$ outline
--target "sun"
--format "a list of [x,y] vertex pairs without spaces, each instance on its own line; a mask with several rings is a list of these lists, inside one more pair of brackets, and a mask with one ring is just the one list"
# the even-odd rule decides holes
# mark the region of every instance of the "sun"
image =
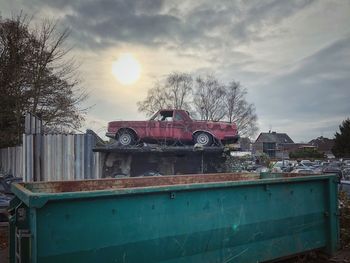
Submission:
[[141,72],[141,66],[139,62],[132,54],[128,53],[124,53],[119,56],[117,60],[112,63],[112,72],[113,74],[120,83],[124,85],[129,85],[133,84],[140,78]]

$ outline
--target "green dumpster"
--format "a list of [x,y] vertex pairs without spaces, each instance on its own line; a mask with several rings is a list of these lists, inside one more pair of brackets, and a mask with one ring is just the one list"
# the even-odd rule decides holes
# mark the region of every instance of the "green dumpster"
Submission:
[[336,175],[284,175],[260,178],[259,174],[208,174],[204,175],[186,175],[56,182],[41,182],[14,184],[12,189],[16,196],[11,203],[10,216],[10,262],[56,263],[67,262],[128,262],[132,263],[149,262],[181,263],[186,262],[227,262],[260,262],[318,249],[330,254],[336,251],[339,239],[338,229],[337,180]]

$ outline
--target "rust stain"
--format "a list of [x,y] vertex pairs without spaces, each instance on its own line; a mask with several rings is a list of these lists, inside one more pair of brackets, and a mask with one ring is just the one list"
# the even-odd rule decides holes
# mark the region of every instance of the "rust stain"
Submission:
[[157,186],[176,185],[191,184],[215,182],[250,180],[254,180],[259,179],[259,175],[255,174],[239,173],[224,173],[220,174],[204,174],[186,175],[166,176],[146,177],[142,177],[111,179],[87,180],[77,181],[67,181],[45,182],[36,182],[23,185],[33,192],[59,193],[60,192],[90,191],[114,189],[132,188]]
[[[33,192],[57,193],[62,192],[93,191],[115,189],[135,188],[144,187],[175,185],[197,184],[201,183],[220,182],[251,180],[259,180],[261,175],[252,173],[217,173],[215,174],[201,174],[187,175],[165,176],[143,177],[134,177],[114,179],[83,180],[77,181],[67,181],[45,182],[24,183],[24,186]],[[301,174],[283,173],[280,178],[285,178],[305,176],[309,176],[309,174]]]

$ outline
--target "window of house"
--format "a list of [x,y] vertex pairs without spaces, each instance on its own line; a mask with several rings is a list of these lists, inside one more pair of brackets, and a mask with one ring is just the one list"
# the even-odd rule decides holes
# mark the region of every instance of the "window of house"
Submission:
[[263,145],[263,152],[267,154],[268,155],[270,156],[268,157],[275,157],[276,155],[276,143],[272,142],[273,143],[269,142],[264,142]]

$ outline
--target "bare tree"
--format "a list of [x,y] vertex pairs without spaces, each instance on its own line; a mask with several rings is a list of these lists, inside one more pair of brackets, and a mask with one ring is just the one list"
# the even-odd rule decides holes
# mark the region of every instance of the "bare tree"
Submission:
[[147,96],[144,100],[137,103],[139,112],[143,112],[148,116],[152,115],[155,112],[160,109],[172,108],[175,109],[190,109],[190,100],[192,92],[193,82],[192,78],[189,74],[183,73],[177,73],[175,72],[168,75],[164,80],[156,82],[153,88],[149,89]]
[[167,93],[168,99],[173,108],[177,109],[188,108],[190,107],[189,98],[189,97],[192,93],[193,81],[192,77],[188,74],[184,73],[178,73],[174,72],[167,76],[165,84],[165,89]]
[[258,131],[257,124],[257,116],[255,110],[255,106],[247,102],[245,98],[247,93],[247,90],[241,86],[239,82],[233,82],[225,86],[225,93],[224,106],[226,110],[226,119],[230,122],[236,123],[238,129],[241,136],[252,136]]
[[147,97],[142,101],[137,102],[138,109],[140,112],[144,112],[147,116],[151,116],[152,114],[160,109],[164,109],[170,107],[168,103],[168,98],[164,88],[161,86],[159,82],[157,82],[154,86],[154,87],[148,90]]
[[225,92],[224,86],[212,75],[209,75],[204,78],[200,77],[196,78],[196,84],[194,93],[193,102],[195,112],[199,115],[202,120],[220,121],[225,117],[226,113],[224,106]]
[[79,84],[77,73],[77,68],[75,60],[67,57],[70,50],[64,45],[69,35],[69,30],[58,32],[57,23],[46,20],[36,27],[31,21],[26,15],[21,14],[11,19],[0,19],[0,45],[2,49],[0,56],[0,67],[1,105],[0,122],[2,138],[11,138],[0,143],[1,145],[19,143],[23,129],[23,119],[25,112],[29,111],[41,117],[46,125],[53,127],[62,126],[75,129],[80,127],[84,118],[84,110],[79,107],[80,103],[86,99],[86,94]]

